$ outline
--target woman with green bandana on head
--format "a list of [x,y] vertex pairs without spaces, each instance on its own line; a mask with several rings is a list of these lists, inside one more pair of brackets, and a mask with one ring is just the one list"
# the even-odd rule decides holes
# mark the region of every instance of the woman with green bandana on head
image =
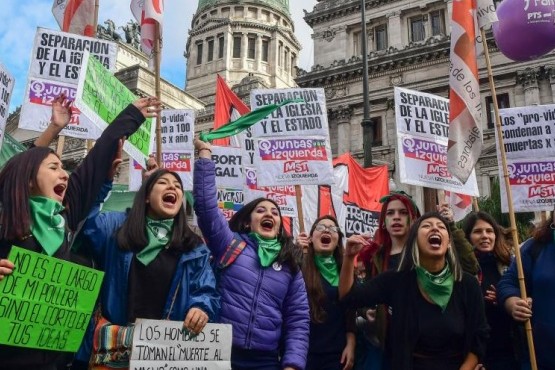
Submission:
[[[93,148],[71,175],[66,172],[58,155],[49,148],[40,145],[48,145],[53,136],[59,133],[68,122],[71,115],[70,103],[63,96],[53,102],[53,119],[50,125],[36,142],[34,147],[11,158],[0,172],[0,279],[13,272],[14,264],[7,259],[12,245],[63,260],[74,260],[74,254],[70,251],[71,235],[88,213],[110,169],[121,138],[130,136],[136,131],[147,117],[155,117],[159,111],[160,102],[153,98],[140,98],[121,112],[102,134]],[[22,370],[52,370],[56,368],[56,363],[61,357],[61,352],[0,345],[0,367],[5,370],[15,369]],[[56,117],[57,113],[66,118],[60,122]]]
[[297,238],[297,244],[308,252],[303,259],[302,269],[307,288],[311,320],[308,358],[306,370],[349,370],[353,368],[355,351],[355,310],[346,310],[338,304],[337,291],[342,260],[343,242],[343,234],[336,219],[331,216],[327,215],[316,219],[308,235],[300,234]]
[[488,330],[481,291],[477,279],[462,270],[455,251],[451,243],[451,235],[446,220],[437,212],[428,213],[416,220],[410,229],[406,245],[402,253],[398,271],[387,271],[360,285],[353,284],[354,258],[368,241],[363,238],[358,239],[350,238],[347,243],[342,270],[340,276],[339,295],[346,307],[372,306],[378,304],[386,304],[391,310],[390,329],[388,335],[394,347],[389,359],[394,370],[474,370],[484,353]]

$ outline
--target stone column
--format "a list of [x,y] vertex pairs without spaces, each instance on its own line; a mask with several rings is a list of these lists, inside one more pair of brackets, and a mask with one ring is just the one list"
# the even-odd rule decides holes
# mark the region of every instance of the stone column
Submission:
[[331,111],[331,117],[333,122],[337,123],[337,155],[340,155],[346,152],[351,152],[351,125],[350,121],[353,113],[353,108],[349,106],[340,106]]
[[241,47],[241,69],[246,70],[248,65],[247,63],[248,49],[248,36],[247,32],[242,34]]
[[258,35],[256,36],[255,47],[255,59],[254,70],[259,71],[261,71],[262,53],[262,36]]
[[540,72],[539,68],[527,68],[523,71],[517,71],[517,84],[523,85],[524,94],[524,98],[526,106],[528,106],[536,104],[540,104],[539,88],[538,81],[540,76]]
[[544,67],[543,74],[543,78],[549,82],[551,89],[551,102],[555,104],[555,65],[548,65]]
[[403,28],[401,23],[400,12],[396,11],[386,14],[386,16],[388,19],[387,34],[388,32],[388,43],[389,47],[399,48],[398,49],[402,48],[403,43],[402,36],[403,32]]

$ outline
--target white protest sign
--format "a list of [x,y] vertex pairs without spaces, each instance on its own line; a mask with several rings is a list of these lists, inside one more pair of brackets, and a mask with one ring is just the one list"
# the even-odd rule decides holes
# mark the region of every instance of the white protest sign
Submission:
[[[113,72],[116,65],[117,46],[115,43],[74,34],[38,28],[32,53],[27,84],[18,127],[24,129],[43,132],[50,122],[52,101],[62,92],[71,100],[75,99],[84,52],[88,51],[97,58],[104,67]],[[75,108],[69,124],[60,134],[85,139],[97,139],[101,132],[93,125],[91,121]]]
[[0,62],[0,149],[2,146],[4,135],[5,127],[9,112],[9,106],[12,93],[15,82],[15,80],[13,76],[4,65]]
[[[553,210],[555,203],[555,161],[551,159],[555,157],[555,105],[525,107],[502,109],[500,113],[502,124],[502,129],[514,209],[516,212],[547,211]],[[506,192],[505,181],[500,181],[502,212],[508,212],[508,208]],[[496,141],[500,179],[503,172],[499,144],[496,130]]]
[[[193,167],[192,162],[194,158],[194,146],[193,144],[195,115],[193,110],[161,110],[161,127],[162,163],[160,167],[178,173],[183,183],[184,191],[192,191],[192,181]],[[143,167],[136,161],[129,161],[129,190],[134,191],[138,190],[142,183],[142,177]],[[151,152],[156,157],[156,145],[153,137],[151,143]]]
[[217,191],[218,208],[222,210],[222,212],[227,220],[229,221],[234,214],[242,208],[245,202],[244,200],[245,196],[243,189],[234,189],[218,188]]
[[327,139],[323,137],[304,137],[302,138],[277,138],[273,139],[267,138],[255,140],[256,153],[255,158],[255,164],[259,186],[304,185],[333,185],[333,173],[331,148]]
[[263,197],[274,201],[279,207],[282,216],[293,217],[298,217],[295,186],[291,185],[275,186],[258,186],[256,170],[253,168],[244,167],[245,179],[246,179],[245,200],[245,204],[257,198]]
[[[178,174],[183,184],[183,191],[192,191],[193,181],[193,170],[194,150],[183,150],[178,152],[163,152],[161,156],[162,163],[160,167],[176,173]],[[129,191],[137,191],[140,187],[142,183],[142,178],[143,168],[136,160],[130,159],[129,164]],[[156,156],[155,151],[152,155]]]
[[212,154],[211,158],[215,164],[216,184],[218,188],[225,188],[242,189],[244,182],[242,171],[242,157],[241,148],[212,146]]
[[183,321],[171,321],[136,319],[133,337],[133,346],[130,361],[129,370],[162,369],[166,370],[179,369],[227,370],[231,369],[230,356],[231,358],[232,329],[231,325],[221,324],[207,324],[202,332],[195,336],[183,330]]
[[286,100],[303,99],[304,103],[294,103],[288,104],[276,110],[265,119],[252,126],[253,130],[253,136],[258,138],[263,137],[290,136],[306,136],[306,135],[327,137],[329,132],[328,128],[327,113],[324,89],[305,89],[298,88],[294,89],[270,89],[264,90],[256,89],[251,91],[251,109],[254,110],[268,105],[281,103]]
[[475,173],[474,170],[465,185],[449,173],[447,166],[447,150],[449,126],[449,100],[436,95],[395,87],[395,107],[397,130],[397,137],[400,173],[400,179],[402,183],[450,191],[475,196],[479,195]]

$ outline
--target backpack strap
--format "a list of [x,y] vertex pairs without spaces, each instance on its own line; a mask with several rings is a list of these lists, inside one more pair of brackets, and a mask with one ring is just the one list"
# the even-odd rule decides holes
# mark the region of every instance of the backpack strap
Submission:
[[234,237],[219,261],[218,268],[223,269],[227,267],[233,263],[241,252],[243,251],[247,243],[243,240],[237,237]]

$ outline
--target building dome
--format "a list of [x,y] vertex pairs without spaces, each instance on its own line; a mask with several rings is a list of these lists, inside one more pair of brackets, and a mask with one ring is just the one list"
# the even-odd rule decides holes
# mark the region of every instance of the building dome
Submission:
[[286,14],[290,14],[289,7],[289,0],[199,0],[197,11],[198,12],[208,7],[211,7],[217,5],[230,4],[237,5],[242,3],[249,4],[262,4],[266,5]]

